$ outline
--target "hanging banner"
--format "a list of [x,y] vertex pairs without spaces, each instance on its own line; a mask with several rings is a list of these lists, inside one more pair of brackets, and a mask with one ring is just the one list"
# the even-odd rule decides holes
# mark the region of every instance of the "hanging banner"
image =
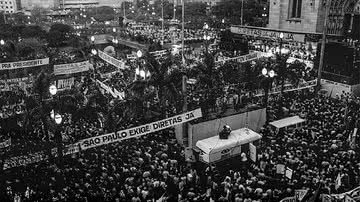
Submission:
[[100,146],[117,142],[128,139],[137,137],[158,131],[168,128],[197,119],[202,117],[202,113],[200,108],[198,109],[165,119],[147,124],[140,126],[115,132],[85,139],[80,141],[79,142],[82,150],[84,150]]
[[107,55],[105,52],[98,50],[98,56],[105,61],[114,66],[122,70],[125,69],[125,64],[124,62],[112,57],[112,56]]
[[117,98],[118,95],[115,94],[111,88],[102,82],[98,80],[95,80],[99,83],[100,87],[102,87],[107,93],[111,94],[114,98]]
[[250,157],[250,159],[254,162],[256,162],[256,155],[257,157],[256,150],[256,146],[251,143],[249,143]]
[[33,80],[29,77],[21,77],[23,78],[5,79],[1,79],[0,82],[0,91],[12,91],[13,88],[17,88],[18,87],[24,90],[27,88],[32,87],[32,82]]
[[49,63],[49,58],[45,58],[43,59],[38,59],[34,60],[22,61],[6,63],[0,63],[0,70],[6,70],[15,69],[24,68],[40,66],[44,65],[48,65]]
[[295,190],[295,197],[297,201],[301,202],[302,200],[305,196],[307,194],[308,190],[302,189],[304,190]]
[[57,80],[57,89],[60,90],[71,89],[72,87],[72,85],[73,87],[75,83],[75,79],[74,77],[70,77],[72,78],[62,79]]
[[267,38],[275,40],[279,40],[280,39],[280,35],[282,32],[283,36],[282,40],[287,41],[291,41],[304,42],[305,40],[305,34],[296,33],[286,32],[282,30],[272,30],[267,28],[263,28],[247,26],[231,26],[230,31],[233,33],[237,34],[250,36],[263,38]]
[[[13,157],[5,160],[3,168],[4,170],[16,167],[23,166],[30,164],[36,163],[41,161],[49,159],[49,156],[48,156],[46,151],[39,151],[41,152],[37,152],[26,155]],[[64,156],[74,154],[79,152],[80,150],[79,146],[76,144],[66,146],[63,150],[63,154]],[[52,148],[51,151],[52,156],[56,157],[58,156],[57,149],[58,148]]]
[[11,146],[11,138],[9,138],[9,139],[3,142],[0,142],[0,149],[1,149]]
[[87,71],[91,68],[92,68],[92,64],[89,63],[89,61],[82,61],[84,62],[72,63],[68,64],[54,65],[54,74],[57,75],[71,74],[78,73],[82,72]]
[[233,61],[238,63],[242,63],[253,60],[257,59],[263,56],[261,55],[263,54],[261,54],[257,52],[253,53],[252,53],[245,55],[237,57],[226,59],[218,61],[215,62],[217,66],[229,61]]

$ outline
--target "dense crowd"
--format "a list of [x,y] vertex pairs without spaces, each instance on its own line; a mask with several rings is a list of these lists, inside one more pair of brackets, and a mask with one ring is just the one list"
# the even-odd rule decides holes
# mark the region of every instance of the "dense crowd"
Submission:
[[[316,95],[310,91],[301,91],[286,94],[281,100],[283,107],[287,108],[290,115],[300,114],[308,120],[304,127],[277,131],[266,125],[260,132],[263,137],[259,145],[258,156],[258,163],[252,163],[246,151],[233,162],[223,164],[208,166],[199,163],[191,164],[185,162],[184,149],[177,144],[173,130],[166,130],[146,136],[88,150],[69,156],[64,157],[64,166],[61,170],[52,160],[4,171],[7,189],[5,201],[19,196],[26,201],[146,201],[157,200],[161,198],[166,201],[278,201],[285,197],[294,195],[294,190],[305,188],[315,191],[322,182],[322,193],[341,193],[360,185],[359,173],[358,150],[349,148],[347,139],[356,123],[358,116],[356,112],[359,108],[359,100],[349,95],[342,95],[337,99]],[[68,125],[66,120],[64,133],[68,133],[70,138],[83,138],[97,135],[99,127],[88,122],[79,122],[78,126]],[[291,180],[280,176],[276,171],[276,164],[283,164],[295,171]],[[123,125],[118,129],[123,129],[142,124],[144,122],[134,121]],[[272,97],[270,104],[275,109],[280,102],[277,97]],[[341,187],[335,190],[335,182],[338,175],[341,175]],[[78,131],[72,133],[66,130]]]

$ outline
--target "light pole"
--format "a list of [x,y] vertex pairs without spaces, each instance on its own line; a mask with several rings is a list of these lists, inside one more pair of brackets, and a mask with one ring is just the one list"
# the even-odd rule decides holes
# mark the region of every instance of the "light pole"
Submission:
[[182,61],[183,65],[185,65],[184,50],[184,19],[185,13],[184,0],[181,1],[182,5]]
[[271,88],[273,79],[275,75],[275,74],[274,70],[270,70],[270,72],[267,68],[263,68],[261,72],[264,78],[263,79],[263,87],[265,92],[264,93],[264,103],[266,110],[266,122],[268,122],[268,101],[269,91]]
[[279,54],[282,55],[282,50],[283,42],[284,34],[281,32],[279,36],[279,41],[280,39],[279,44]]
[[162,14],[162,33],[161,46],[163,46],[164,42],[164,4],[163,0],[162,1],[161,3],[162,7],[162,12],[161,10]]
[[241,0],[241,25],[243,25],[243,10],[244,4],[244,0]]
[[[60,130],[61,130],[62,116],[56,112],[60,110],[55,108],[55,110],[53,109],[50,113],[50,117],[54,120],[56,125],[55,130],[55,136],[57,145],[58,161],[59,168],[62,170],[63,168],[63,153],[62,140],[62,136]],[[52,97],[54,98],[57,94],[58,90],[55,85],[51,85],[49,88],[49,91]],[[56,97],[56,101],[58,102],[58,100]]]
[[330,3],[327,3],[325,0],[325,5],[324,3],[325,9],[324,21],[323,28],[322,38],[321,47],[320,58],[318,70],[317,87],[317,92],[320,90],[321,86],[322,71],[324,64],[324,56],[326,43],[327,27],[327,23],[330,6]]
[[138,80],[139,77],[141,80],[148,80],[151,76],[151,74],[149,70],[144,69],[141,65],[140,61],[143,55],[142,51],[140,50],[138,50],[136,54],[137,56],[137,62],[138,66],[135,71],[135,80]]
[[94,79],[97,84],[96,79],[97,69],[97,65],[95,59],[96,54],[97,56],[97,51],[94,47],[91,51],[91,52],[93,56],[93,60],[94,74]]
[[204,42],[206,53],[208,53],[208,48],[210,39],[211,39],[210,35],[208,35],[208,31],[209,27],[207,23],[206,22],[203,28],[204,30],[204,37],[203,35]]

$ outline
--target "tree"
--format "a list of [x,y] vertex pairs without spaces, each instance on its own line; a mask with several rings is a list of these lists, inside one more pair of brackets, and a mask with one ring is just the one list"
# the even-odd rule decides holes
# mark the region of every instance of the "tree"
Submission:
[[71,37],[74,33],[73,27],[69,26],[71,25],[60,24],[56,24],[52,25],[49,32],[48,33],[47,39],[50,47],[58,47],[64,45],[68,39],[72,38]]

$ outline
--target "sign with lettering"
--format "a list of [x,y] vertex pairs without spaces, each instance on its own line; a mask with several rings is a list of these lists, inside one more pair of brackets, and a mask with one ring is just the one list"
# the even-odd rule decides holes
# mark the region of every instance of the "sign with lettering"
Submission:
[[62,79],[57,80],[57,88],[60,90],[69,89],[73,88],[72,87],[75,83],[75,79],[74,77],[70,77],[72,78]]
[[124,68],[125,70],[125,64],[124,62],[117,59],[111,56],[106,54],[105,52],[98,50],[98,56],[106,62],[118,68],[123,70]]
[[6,70],[22,68],[34,67],[38,66],[45,65],[49,64],[49,58],[46,58],[42,59],[38,59],[34,60],[22,61],[7,63],[0,63],[0,70]]
[[113,143],[132,138],[138,137],[154,132],[162,130],[168,128],[197,119],[198,118],[202,117],[202,113],[200,108],[198,109],[165,119],[147,124],[132,128],[119,131],[98,136],[85,139],[80,141],[80,146],[82,150],[84,150],[104,145]]
[[257,59],[263,56],[261,54],[256,52],[257,53],[252,53],[245,55],[237,57],[226,59],[218,61],[216,61],[216,65],[219,65],[225,62],[232,61],[239,63],[243,63],[249,61]]
[[27,88],[32,86],[32,84],[33,80],[31,78],[27,77],[24,77],[20,78],[6,79],[0,80],[0,91],[10,91],[13,89],[11,88],[19,87],[25,90]]
[[287,41],[291,41],[304,42],[305,40],[305,34],[293,33],[277,31],[264,29],[259,28],[255,27],[246,27],[232,26],[230,29],[232,33],[238,34],[251,36],[258,37],[276,39],[276,40],[280,39],[280,33],[283,33],[284,36],[283,36],[282,40]]
[[89,63],[89,61],[82,61],[84,62],[73,63],[57,65],[54,65],[54,74],[57,75],[71,74],[78,73],[82,72],[87,71],[91,68],[92,68],[92,64]]

